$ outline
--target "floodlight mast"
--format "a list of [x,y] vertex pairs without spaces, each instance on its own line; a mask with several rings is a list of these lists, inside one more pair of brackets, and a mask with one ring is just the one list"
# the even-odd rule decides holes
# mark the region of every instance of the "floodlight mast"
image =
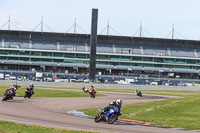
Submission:
[[97,33],[98,17],[98,9],[92,9],[92,17],[91,30],[90,45],[90,59],[89,74],[89,78],[91,82],[94,82],[95,81],[96,67],[96,53],[97,37]]

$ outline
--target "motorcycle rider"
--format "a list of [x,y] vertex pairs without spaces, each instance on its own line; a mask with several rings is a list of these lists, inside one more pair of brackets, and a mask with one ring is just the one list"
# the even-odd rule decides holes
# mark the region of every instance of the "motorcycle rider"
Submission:
[[10,89],[12,90],[12,91],[13,96],[12,94],[13,98],[16,94],[17,89],[18,91],[18,86],[16,82],[13,84],[12,85]]
[[135,90],[137,95],[140,96],[142,96],[142,94],[140,90],[137,89]]
[[116,108],[120,114],[121,115],[122,114],[121,111],[122,100],[121,99],[117,99],[116,101],[111,102],[108,106],[104,108],[104,111],[107,111],[112,108]]
[[30,83],[29,88],[31,89],[32,93],[33,95],[34,93],[34,84],[32,83]]
[[96,91],[94,86],[91,85],[89,89],[89,93],[91,96],[91,98],[95,98]]
[[14,95],[13,97],[14,93],[14,91],[12,87],[8,88],[5,92],[7,94],[11,94],[9,95],[11,100],[12,98],[13,100]]
[[34,94],[34,87],[33,83],[29,83],[31,84],[26,88],[26,90],[30,89],[32,94]]

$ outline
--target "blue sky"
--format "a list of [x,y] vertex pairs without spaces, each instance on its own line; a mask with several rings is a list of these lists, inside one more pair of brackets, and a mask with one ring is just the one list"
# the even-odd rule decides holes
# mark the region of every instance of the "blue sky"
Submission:
[[[91,19],[91,8],[99,8],[98,34],[106,27],[109,19],[110,26],[114,28],[114,30],[110,29],[110,33],[114,35],[118,35],[117,31],[122,35],[129,36],[133,36],[139,28],[141,21],[145,31],[143,31],[144,36],[149,37],[156,37],[163,38],[170,37],[169,33],[170,33],[173,24],[175,25],[175,29],[177,32],[175,36],[180,39],[185,39],[180,35],[183,35],[186,39],[200,40],[200,7],[199,9],[200,1],[198,0],[131,0],[0,0],[0,26],[4,24],[8,19],[9,13],[12,21],[21,29],[24,30],[32,30],[35,26],[39,24],[43,15],[44,21],[53,31],[58,32],[66,32],[73,24],[76,17],[77,24],[82,28],[88,33],[90,33]],[[12,24],[10,29],[16,29]],[[81,30],[77,29],[78,32],[85,33]],[[50,31],[46,28],[44,28],[45,31]],[[6,26],[2,28],[6,30]],[[105,30],[102,34],[106,34]],[[40,28],[36,29],[40,31]],[[117,32],[113,31],[116,30]],[[135,35],[138,36],[139,34]]]

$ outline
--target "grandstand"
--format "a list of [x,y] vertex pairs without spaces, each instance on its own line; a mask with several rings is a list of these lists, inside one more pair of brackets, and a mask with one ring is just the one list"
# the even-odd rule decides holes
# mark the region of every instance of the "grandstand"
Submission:
[[[122,36],[98,35],[97,48],[97,74],[106,75],[131,75],[129,76],[145,75],[148,77],[158,77],[173,78],[177,77],[182,78],[199,79],[200,59],[200,42],[192,40],[163,39],[159,38],[130,37]],[[0,30],[0,71],[25,71],[30,72],[34,70],[38,72],[42,71],[52,73],[52,72],[61,73],[73,73],[84,74],[88,73],[90,48],[90,35],[86,34],[73,34],[65,33],[43,32],[20,31],[8,30]]]

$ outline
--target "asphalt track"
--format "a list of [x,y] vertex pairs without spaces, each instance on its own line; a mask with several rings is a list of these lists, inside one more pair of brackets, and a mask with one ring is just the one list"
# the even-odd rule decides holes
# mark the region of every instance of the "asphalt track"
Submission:
[[[170,98],[174,98],[176,97],[166,96],[144,95],[144,97],[138,97],[134,95],[136,94],[121,93],[101,92],[97,92],[99,93],[108,95],[105,97],[96,97],[94,100],[89,97],[67,98],[37,98],[25,99],[21,97],[15,97],[13,101],[0,102],[0,120],[4,120],[23,124],[34,125],[39,125],[47,127],[67,129],[75,130],[96,131],[100,132],[131,133],[182,133],[186,132],[187,133],[191,132],[194,133],[194,131],[188,131],[172,129],[152,127],[140,125],[120,124],[108,124],[104,122],[99,123],[95,123],[93,119],[83,118],[68,114],[69,111],[87,108],[94,108],[106,106],[110,102],[115,100],[119,98],[123,100],[123,105],[126,104],[154,101],[162,100]],[[80,91],[78,90],[72,90],[75,91]],[[70,90],[65,90],[68,91]]]

